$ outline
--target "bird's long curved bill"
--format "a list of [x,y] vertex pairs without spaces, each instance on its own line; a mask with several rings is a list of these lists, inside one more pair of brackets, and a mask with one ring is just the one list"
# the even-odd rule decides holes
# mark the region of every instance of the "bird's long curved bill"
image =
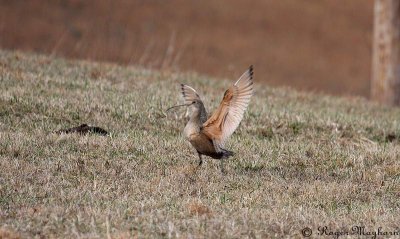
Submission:
[[167,112],[171,109],[178,107],[186,106],[190,106],[192,104],[181,104],[183,105],[179,105],[173,106],[167,109],[166,112]]

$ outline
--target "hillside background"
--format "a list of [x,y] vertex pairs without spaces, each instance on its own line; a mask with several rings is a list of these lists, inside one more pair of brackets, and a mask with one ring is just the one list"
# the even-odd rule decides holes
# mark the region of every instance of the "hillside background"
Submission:
[[126,64],[138,64],[157,69],[187,71],[193,71],[219,78],[236,78],[249,64],[254,64],[256,69],[256,81],[266,82],[271,85],[281,85],[339,95],[357,95],[369,97],[369,90],[371,51],[372,16],[373,0],[336,1],[332,0],[309,1],[305,0],[292,1],[288,0],[246,1],[242,0],[196,1],[174,0],[133,1],[123,0],[72,0],[58,1],[42,0],[22,1],[0,0],[0,48],[32,51],[67,57],[116,62]]

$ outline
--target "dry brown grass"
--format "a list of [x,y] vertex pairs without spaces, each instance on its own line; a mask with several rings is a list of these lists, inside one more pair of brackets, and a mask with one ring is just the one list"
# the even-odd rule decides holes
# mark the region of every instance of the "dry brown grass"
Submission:
[[[197,157],[181,134],[185,121],[183,109],[165,115],[164,110],[180,101],[178,82],[191,84],[206,97],[205,103],[209,109],[217,105],[229,81],[216,81],[197,75],[154,72],[139,68],[125,68],[114,65],[72,61],[0,51],[0,225],[25,237],[80,237],[87,238],[112,237],[164,237],[181,238],[220,237],[224,238],[301,237],[300,230],[309,226],[317,236],[319,226],[327,226],[333,231],[350,230],[353,225],[365,226],[367,230],[374,231],[381,227],[385,230],[399,230],[400,162],[399,158],[400,144],[399,109],[378,106],[359,98],[335,98],[292,91],[287,89],[273,89],[257,83],[257,69],[255,69],[256,94],[240,127],[231,139],[227,148],[236,152],[235,156],[225,163],[227,175],[220,174],[218,162],[207,158],[201,170],[193,170]],[[85,135],[56,135],[52,131],[87,123],[103,127],[111,132],[111,136]]]
[[369,96],[370,91],[369,87],[371,63],[371,51],[373,0],[351,0],[344,3],[336,0],[254,0],[250,2],[246,0],[211,0],[193,1],[181,0],[155,1],[103,0],[43,0],[19,1],[7,0],[0,3],[0,48],[27,50],[68,57],[117,62],[127,64],[145,65],[154,69],[179,69],[183,71],[194,71],[217,77],[233,77],[242,73],[242,69],[252,64],[258,69],[258,81],[274,85],[289,85],[298,89],[317,90],[333,94]]
[[0,239],[17,239],[21,238],[20,235],[19,235],[15,232],[11,230],[9,230],[5,228],[0,228]]

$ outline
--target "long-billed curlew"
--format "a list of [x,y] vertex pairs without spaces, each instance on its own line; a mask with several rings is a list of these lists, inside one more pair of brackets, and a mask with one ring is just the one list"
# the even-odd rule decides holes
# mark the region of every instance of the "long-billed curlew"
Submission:
[[182,93],[185,104],[172,107],[167,110],[180,106],[190,106],[192,111],[190,118],[184,129],[184,134],[191,144],[197,151],[199,158],[199,162],[198,166],[202,166],[202,156],[204,155],[221,160],[221,169],[223,172],[223,159],[228,158],[235,154],[231,151],[224,149],[224,143],[233,133],[239,125],[243,117],[245,111],[253,94],[253,68],[251,65],[248,70],[226,91],[222,100],[219,106],[207,120],[207,114],[204,105],[197,92],[191,87],[187,85],[181,84]]

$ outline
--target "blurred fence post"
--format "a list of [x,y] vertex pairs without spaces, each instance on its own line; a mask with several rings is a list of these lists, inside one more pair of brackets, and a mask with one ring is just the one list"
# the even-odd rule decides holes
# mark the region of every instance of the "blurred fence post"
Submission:
[[372,64],[371,98],[376,101],[390,105],[400,105],[400,0],[375,0],[374,13],[373,53]]

